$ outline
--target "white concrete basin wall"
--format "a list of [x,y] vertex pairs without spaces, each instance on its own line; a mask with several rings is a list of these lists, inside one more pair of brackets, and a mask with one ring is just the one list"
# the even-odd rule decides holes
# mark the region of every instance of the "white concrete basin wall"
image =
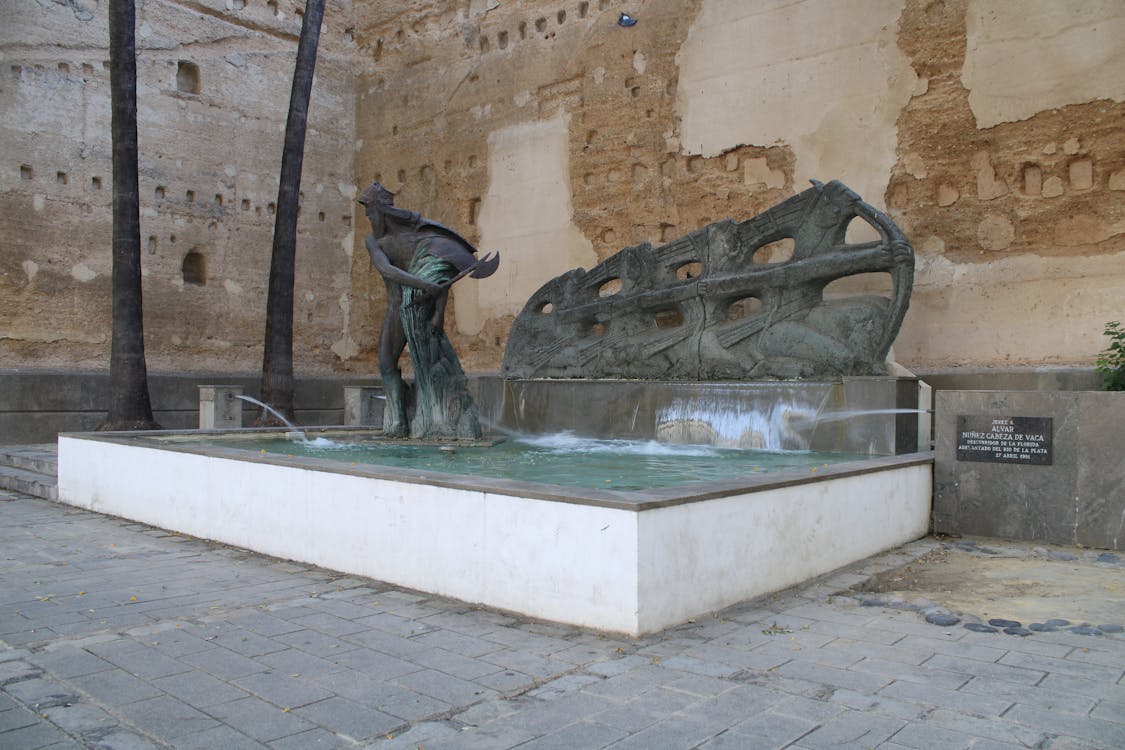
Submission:
[[639,514],[641,632],[650,632],[691,617],[793,585],[927,534],[932,492],[932,467],[926,463],[814,482],[795,484],[646,511]]
[[860,472],[830,469],[844,474],[826,481],[788,480],[754,491],[707,484],[708,494],[696,494],[700,485],[642,493],[616,493],[575,490],[573,498],[559,495],[564,488],[449,475],[388,477],[386,470],[310,467],[278,457],[232,458],[228,449],[216,455],[88,434],[59,436],[59,495],[62,502],[261,552],[544,619],[634,635],[651,632],[800,581],[926,534],[931,497],[931,463],[927,455],[870,460]]

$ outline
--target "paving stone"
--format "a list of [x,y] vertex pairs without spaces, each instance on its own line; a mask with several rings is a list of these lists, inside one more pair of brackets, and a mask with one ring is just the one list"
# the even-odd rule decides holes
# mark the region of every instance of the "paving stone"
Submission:
[[904,648],[917,649],[922,653],[928,652],[950,655],[987,662],[995,662],[1008,652],[1008,647],[1012,645],[1009,641],[994,645],[985,645],[966,643],[962,640],[949,639],[938,637],[939,631],[934,630],[930,637],[907,635],[897,644]]
[[99,732],[117,726],[118,720],[98,706],[82,702],[47,708],[41,712],[48,720],[66,732],[77,735],[92,732]]
[[1016,705],[1005,715],[1005,719],[1045,730],[1053,734],[1066,735],[1089,741],[1107,748],[1125,747],[1125,724],[1088,717],[1079,717],[1072,714],[1057,712],[1039,707]]
[[1039,685],[1040,687],[1057,691],[1073,693],[1094,698],[1125,701],[1125,684],[1119,682],[1115,684],[1108,684],[1104,682],[1064,675],[1048,674]]
[[395,678],[394,682],[416,692],[444,701],[453,705],[462,705],[495,697],[496,692],[470,681],[462,680],[434,670],[428,669]]
[[297,714],[335,733],[343,735],[353,740],[358,741],[378,735],[384,735],[403,723],[401,719],[338,697],[332,697],[294,709]]
[[899,662],[867,658],[852,666],[852,670],[859,672],[867,672],[893,678],[898,681],[912,682],[941,689],[956,690],[971,679],[971,675],[937,667],[929,661],[922,665],[916,666]]
[[367,745],[368,750],[417,750],[421,748],[430,747],[434,741],[448,738],[457,734],[459,730],[445,722],[423,722],[412,726],[406,731],[377,738],[371,743]]
[[[328,612],[313,612],[289,620],[294,624],[299,626],[303,629],[311,629],[330,636],[340,636],[352,634],[365,630],[365,626],[356,623]],[[279,639],[292,644],[292,638],[283,638]]]
[[780,750],[808,733],[818,725],[813,722],[789,715],[767,712],[746,720],[712,738],[700,746],[700,750],[743,750],[750,748],[757,750]]
[[275,750],[305,750],[314,748],[318,750],[330,750],[334,748],[341,748],[355,746],[350,741],[321,728],[316,728],[282,738],[269,743],[269,747]]
[[286,650],[290,647],[286,643],[259,635],[250,630],[239,628],[239,629],[222,633],[213,639],[213,643],[247,657],[261,656],[276,652]]
[[992,677],[1025,684],[1036,684],[1045,676],[1046,670],[990,663],[948,655],[939,654],[926,661],[923,665],[931,668],[945,670],[966,675]]
[[654,707],[647,706],[643,700],[639,700],[624,705],[602,711],[596,715],[589,718],[590,721],[603,724],[630,733],[635,733],[666,718],[666,713],[658,710]]
[[630,671],[641,666],[651,664],[651,659],[636,655],[628,655],[587,665],[585,668],[587,672],[605,677],[613,677]]
[[32,678],[10,683],[3,688],[11,696],[26,706],[35,710],[41,710],[51,706],[67,703],[77,702],[78,698],[70,687],[48,676]]
[[313,723],[291,712],[287,712],[280,708],[255,697],[221,704],[207,708],[207,713],[238,731],[262,742],[269,742],[315,728]]
[[180,659],[185,663],[204,670],[221,679],[229,680],[257,673],[269,671],[269,667],[242,655],[221,647],[213,647],[208,650],[185,655]]
[[215,727],[220,724],[213,718],[171,696],[161,696],[154,698],[130,703],[120,708],[120,712],[130,723],[151,735],[166,737],[174,741]]
[[0,710],[0,738],[2,738],[4,732],[34,725],[40,721],[36,714],[22,707],[12,707],[5,710]]
[[215,750],[219,747],[223,750],[266,750],[267,746],[225,725],[221,725],[177,740],[176,745],[176,750]]
[[831,702],[854,710],[911,721],[921,720],[932,708],[916,702],[889,697],[883,693],[872,695],[841,689],[837,689],[826,699]]
[[451,631],[434,630],[415,637],[412,640],[429,648],[438,648],[468,657],[480,657],[501,650],[503,647],[497,643]]
[[249,697],[247,692],[201,671],[195,671],[153,680],[152,685],[169,694],[176,697],[193,706],[199,708]]
[[576,692],[589,685],[600,682],[601,678],[588,674],[574,673],[559,677],[523,694],[529,698],[556,698]]
[[550,734],[542,736],[519,745],[520,750],[574,750],[574,748],[598,748],[608,746],[627,735],[621,730],[594,722],[580,721]]
[[827,750],[831,748],[870,748],[878,746],[905,726],[905,722],[894,718],[869,715],[853,711],[845,711],[827,722],[800,739],[800,745],[814,750]]
[[743,669],[737,666],[714,661],[707,661],[684,655],[678,655],[663,659],[660,663],[661,668],[720,678],[730,677]]
[[565,663],[556,661],[550,657],[534,653],[530,653],[508,648],[485,655],[481,659],[502,668],[509,669],[541,679],[547,679],[552,678],[567,671],[573,667]]
[[1097,664],[1086,663],[1070,659],[1061,659],[1038,655],[1032,655],[1024,653],[1010,652],[999,660],[1000,664],[1050,672],[1059,675],[1064,675],[1105,682],[1115,682],[1123,675],[1120,667],[1108,667]]
[[[377,650],[359,647],[355,649],[326,657],[330,661],[340,667],[362,671],[379,676],[384,679],[389,679],[419,671],[424,667],[418,663],[405,660]],[[430,655],[428,650],[422,648],[415,658],[428,658]]]
[[39,722],[33,724],[0,732],[0,746],[8,750],[29,750],[48,747],[53,744],[69,742],[70,738],[58,729],[45,722]]
[[710,723],[727,727],[733,726],[745,720],[747,716],[757,715],[784,703],[784,697],[767,690],[753,686],[739,686],[729,691],[693,703],[681,711],[693,718],[701,719]]
[[678,676],[673,672],[654,666],[649,664],[591,685],[583,690],[596,695],[602,695],[622,701],[628,701],[640,694],[674,681]]
[[31,658],[36,665],[58,677],[65,678],[80,676],[115,668],[113,664],[80,648],[72,647],[65,647],[49,651],[44,651],[34,654]]
[[403,721],[414,722],[448,713],[454,706],[436,698],[411,691],[399,689],[394,691],[377,701],[378,709]]
[[693,718],[673,717],[658,722],[609,746],[613,750],[672,750],[676,748],[685,748],[694,747],[712,738],[724,729]]
[[144,680],[151,680],[157,678],[185,672],[191,670],[191,665],[185,663],[164,654],[155,649],[138,646],[129,650],[123,650],[113,653],[100,655],[104,660]]
[[893,698],[925,705],[943,708],[978,716],[1000,716],[1011,707],[1014,701],[1008,698],[999,698],[977,693],[946,689],[930,685],[922,685],[904,681],[896,681],[882,690],[879,694]]
[[332,693],[308,679],[301,680],[297,674],[280,672],[262,672],[238,678],[232,681],[241,689],[271,702],[283,708],[294,708],[331,697]]
[[778,668],[777,673],[782,676],[870,693],[876,692],[890,683],[895,678],[874,673],[832,668],[808,662],[791,661]]
[[342,666],[332,661],[314,656],[298,649],[288,649],[257,657],[255,661],[269,666],[272,672],[293,675],[306,675],[313,678],[339,671]]

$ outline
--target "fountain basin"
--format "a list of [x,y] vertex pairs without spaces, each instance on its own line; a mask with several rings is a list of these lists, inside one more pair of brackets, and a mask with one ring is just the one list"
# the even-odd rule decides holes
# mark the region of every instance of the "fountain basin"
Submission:
[[924,535],[928,529],[932,483],[932,453],[891,456],[736,479],[637,491],[599,490],[295,457],[180,442],[181,432],[81,433],[59,435],[59,495],[62,502],[257,551],[538,618],[637,636],[794,584]]

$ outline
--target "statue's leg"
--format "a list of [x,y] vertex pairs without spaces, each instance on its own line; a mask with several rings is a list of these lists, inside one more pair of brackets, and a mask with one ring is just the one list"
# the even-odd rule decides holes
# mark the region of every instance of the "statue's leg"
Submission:
[[383,425],[384,435],[390,437],[405,437],[409,431],[406,410],[406,386],[397,363],[407,343],[397,305],[388,305],[387,313],[381,330],[378,354],[379,368],[385,395],[385,403]]

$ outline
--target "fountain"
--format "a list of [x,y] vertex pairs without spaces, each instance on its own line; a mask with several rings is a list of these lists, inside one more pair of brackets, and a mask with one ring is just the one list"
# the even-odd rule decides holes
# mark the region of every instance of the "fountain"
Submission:
[[[933,458],[917,448],[917,385],[876,375],[903,314],[902,296],[913,254],[895,226],[837,183],[830,183],[786,201],[782,212],[740,224],[724,221],[657,249],[630,249],[588,272],[569,272],[534,294],[513,328],[503,383],[476,383],[475,404],[453,368],[447,421],[428,448],[416,447],[398,464],[365,462],[340,446],[366,443],[388,450],[378,430],[306,428],[306,438],[333,440],[329,451],[293,441],[259,430],[221,433],[221,443],[200,442],[201,432],[89,433],[59,436],[59,489],[61,501],[270,554],[531,616],[631,635],[651,632],[821,574],[926,534],[929,526]],[[477,409],[520,435],[540,435],[513,460],[520,472],[492,472],[473,465],[481,455],[508,453],[527,440],[517,437],[483,450],[461,436],[461,427],[478,421]],[[833,277],[883,268],[897,280],[894,300],[823,301],[823,288]],[[545,457],[569,451],[604,462],[610,448],[619,452],[603,476],[579,463],[547,475]],[[868,216],[884,239],[852,248],[842,243],[848,219]],[[755,263],[759,247],[787,234],[796,240],[790,264]],[[681,453],[685,463],[658,482],[644,452]],[[393,433],[416,432],[403,402],[391,397]],[[804,375],[804,381],[741,381],[780,373]],[[574,380],[576,362],[604,377]],[[621,289],[603,300],[597,291],[614,279]],[[851,325],[872,335],[867,343],[847,334]],[[765,471],[766,455],[780,457],[785,465]],[[655,369],[642,376],[639,356],[648,356]]]

